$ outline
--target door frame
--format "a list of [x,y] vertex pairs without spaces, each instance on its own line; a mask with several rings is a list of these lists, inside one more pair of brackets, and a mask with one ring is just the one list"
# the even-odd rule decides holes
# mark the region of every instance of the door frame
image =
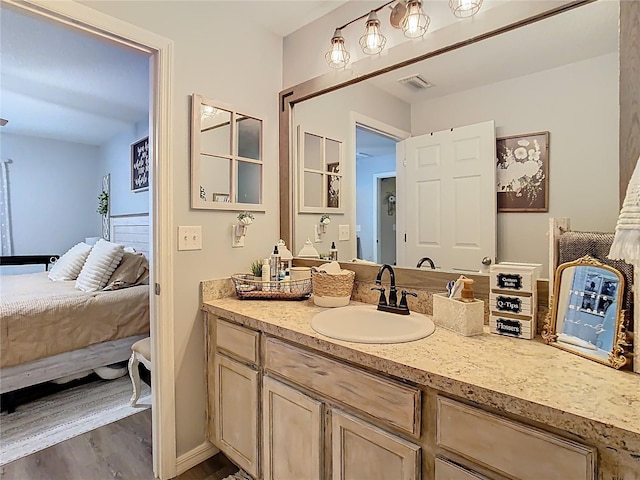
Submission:
[[[347,199],[351,206],[345,213],[348,213],[354,224],[356,220],[356,130],[358,126],[372,130],[396,139],[398,143],[410,137],[411,133],[400,129],[362,114],[354,111],[350,111],[348,139],[347,144],[345,162],[345,176],[352,179],[348,186],[349,198]],[[357,248],[355,240],[351,254],[351,258],[357,257]],[[396,174],[396,183],[398,181],[397,172]],[[398,189],[398,182],[396,186]]]
[[[374,237],[373,239],[374,249],[374,263],[380,263],[380,257],[381,257],[378,238],[379,230],[379,210],[378,210],[380,199],[380,190],[381,180],[387,178],[392,178],[396,179],[396,190],[397,188],[397,174],[394,170],[393,172],[385,172],[373,174],[374,183],[373,184],[373,218],[372,233]],[[396,256],[397,254],[397,248],[396,250]],[[397,223],[396,228],[397,230]]]
[[[6,6],[61,24],[87,35],[113,42],[149,54],[150,84],[149,138],[151,143],[150,216],[151,233],[150,252],[150,306],[151,354],[153,359],[152,392],[153,471],[155,476],[163,480],[176,477],[177,452],[176,447],[174,351],[173,334],[174,329],[173,306],[173,262],[174,240],[171,234],[173,222],[173,192],[169,156],[172,147],[171,134],[171,88],[173,72],[173,41],[73,1],[61,0],[53,2],[45,0],[2,0]],[[162,285],[162,295],[156,293]]]

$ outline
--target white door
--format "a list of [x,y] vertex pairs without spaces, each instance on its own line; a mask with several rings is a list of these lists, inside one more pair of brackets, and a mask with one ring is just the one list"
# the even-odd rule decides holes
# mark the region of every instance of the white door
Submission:
[[437,267],[448,270],[481,271],[483,257],[495,260],[496,250],[495,129],[493,121],[481,123],[410,138],[402,142],[398,149],[398,172],[403,171],[402,180],[404,188],[397,190],[404,198],[398,198],[398,206],[402,211],[402,230],[398,236],[399,254],[404,266],[414,267],[422,257],[430,257]]

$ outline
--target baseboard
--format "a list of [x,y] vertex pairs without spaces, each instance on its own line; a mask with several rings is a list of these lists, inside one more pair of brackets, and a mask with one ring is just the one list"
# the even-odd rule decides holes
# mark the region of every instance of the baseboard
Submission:
[[177,475],[180,475],[195,466],[199,464],[218,453],[219,453],[219,449],[215,447],[212,443],[205,441],[205,442],[191,450],[179,456],[176,461]]

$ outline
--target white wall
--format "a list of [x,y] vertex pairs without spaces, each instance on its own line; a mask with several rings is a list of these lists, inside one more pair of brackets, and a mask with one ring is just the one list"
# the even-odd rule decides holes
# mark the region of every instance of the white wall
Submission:
[[412,134],[417,135],[495,119],[497,137],[542,131],[550,131],[549,167],[549,181],[550,189],[548,213],[498,213],[498,261],[543,263],[543,273],[548,271],[548,244],[546,235],[549,217],[570,217],[572,230],[613,232],[618,214],[618,141],[619,110],[618,103],[618,54],[609,54],[588,60],[474,89],[413,105],[412,110]]
[[110,215],[117,215],[140,213],[147,213],[149,209],[149,191],[137,192],[131,192],[131,144],[147,136],[149,131],[147,120],[134,124],[127,130],[120,133],[99,147],[101,175],[110,174]]
[[[343,148],[344,163],[341,190],[341,202],[346,206],[344,214],[331,214],[331,222],[322,238],[322,242],[314,244],[320,253],[328,253],[332,241],[336,241],[339,259],[350,260],[355,257],[356,250],[355,213],[355,157],[348,157],[355,154],[355,130],[353,126],[351,111],[404,131],[410,132],[410,105],[367,84],[363,82],[332,93],[299,103],[293,108],[293,120],[294,130],[301,124],[304,130],[345,142]],[[298,213],[295,217],[294,234],[294,256],[301,249],[307,238],[314,239],[314,225],[319,223],[321,214]],[[338,227],[342,224],[351,225],[350,241],[338,241]],[[297,140],[294,140],[294,153],[296,150]],[[293,161],[297,161],[297,155],[293,155]]]
[[[257,27],[237,29],[246,21],[246,9],[240,2],[134,1],[88,1],[83,4],[173,40],[174,48],[171,125],[173,150],[171,156],[174,208],[173,212],[174,232],[178,225],[202,225],[203,249],[199,251],[174,251],[174,293],[177,455],[181,455],[202,444],[205,439],[204,339],[203,319],[200,309],[199,285],[202,280],[228,276],[233,273],[249,271],[251,261],[268,255],[279,237],[278,186],[278,94],[282,86],[282,38]],[[190,97],[193,93],[234,106],[239,110],[264,120],[265,198],[266,213],[258,213],[247,235],[244,248],[231,249],[231,227],[238,213],[190,209],[189,139],[190,121]]]
[[12,163],[8,164],[9,176],[10,211],[12,221],[14,255],[45,254],[63,254],[72,246],[90,236],[98,236],[101,231],[101,217],[96,212],[98,204],[97,196],[101,190],[101,177],[98,148],[93,146],[29,136],[4,133],[0,135],[0,154],[3,159],[11,159]]

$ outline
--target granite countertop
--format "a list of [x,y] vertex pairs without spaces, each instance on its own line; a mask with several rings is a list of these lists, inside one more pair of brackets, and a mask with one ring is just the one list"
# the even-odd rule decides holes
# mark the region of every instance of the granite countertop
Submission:
[[[273,301],[239,300],[233,297],[204,301],[203,309],[208,312],[275,336],[306,346],[344,360],[516,415],[598,442],[635,453],[640,453],[640,375],[615,369],[544,344],[541,339],[523,340],[488,333],[487,326],[484,334],[472,337],[463,337],[440,327],[429,337],[416,341],[397,344],[362,344],[335,340],[315,332],[309,324],[315,314],[326,309],[314,305],[312,301]],[[351,305],[367,305],[352,301]]]

